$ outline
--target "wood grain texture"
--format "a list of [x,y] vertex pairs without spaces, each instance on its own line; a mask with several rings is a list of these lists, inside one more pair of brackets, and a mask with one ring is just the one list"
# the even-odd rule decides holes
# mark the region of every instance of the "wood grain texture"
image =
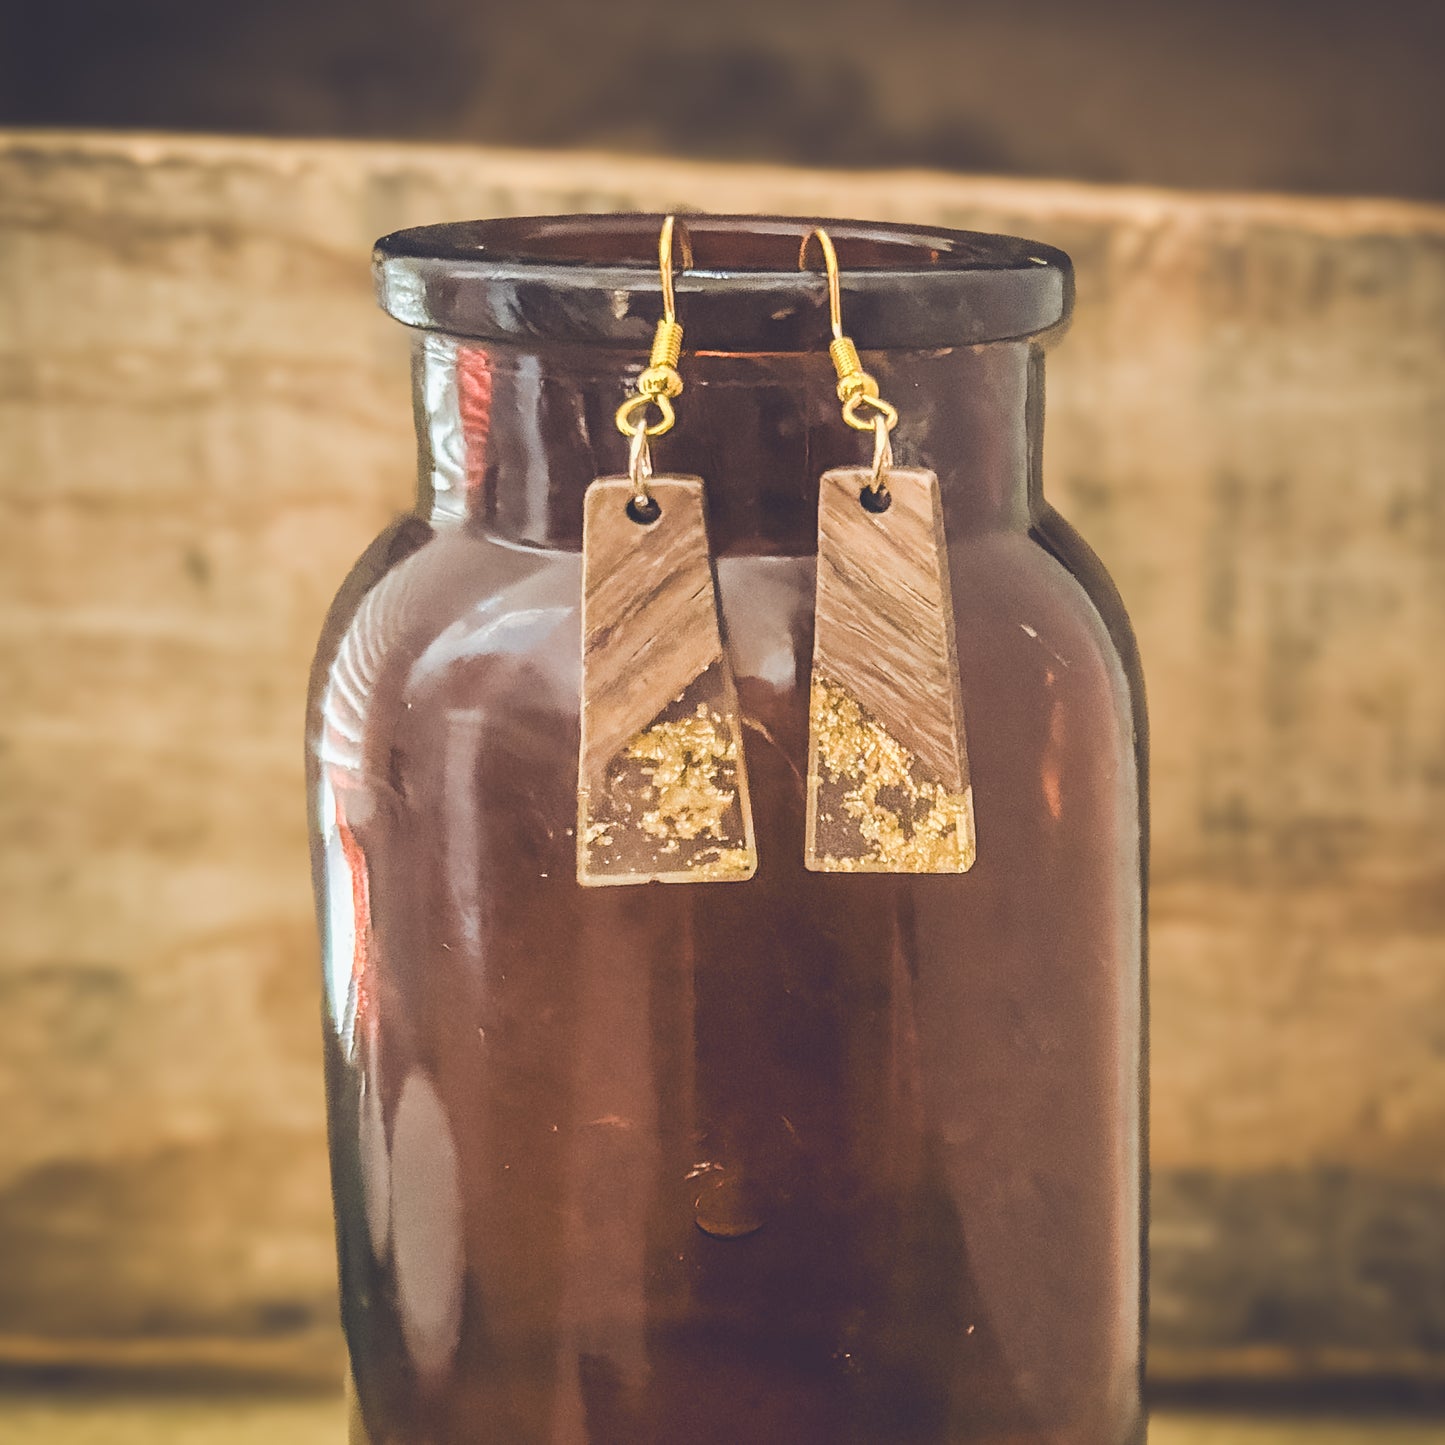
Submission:
[[637,521],[629,510],[634,490],[628,478],[601,478],[588,488],[584,503],[578,847],[578,880],[588,886],[629,883],[746,881],[757,868],[740,715],[731,667],[723,646],[700,478],[655,476],[649,484],[650,501],[659,509],[653,521]]
[[843,468],[826,472],[820,480],[815,626],[811,686],[806,864],[818,871],[963,872],[974,862],[975,841],[943,516],[936,474],[896,467],[887,474],[887,509],[873,512],[860,500],[872,482],[871,468]]
[[866,510],[859,498],[871,481],[870,468],[834,469],[821,477],[814,654],[814,668],[846,690],[915,755],[931,777],[952,792],[963,791],[968,778],[944,531],[937,476],[927,471],[894,467],[887,475],[889,507],[881,513]]
[[1065,247],[1079,266],[1077,319],[1050,361],[1044,490],[1104,556],[1134,616],[1148,675],[1153,737],[1152,937],[1155,1370],[1177,1380],[1248,1371],[1439,1377],[1444,1368],[1445,1210],[1421,1205],[1445,1184],[1445,668],[1445,207],[1197,195],[919,175],[855,175],[437,148],[136,137],[8,135],[0,143],[0,930],[0,1332],[84,1356],[88,1341],[141,1339],[182,1359],[194,1337],[237,1351],[295,1349],[334,1326],[334,1277],[315,1019],[318,987],[302,808],[300,705],[311,647],[338,578],[408,497],[414,467],[405,334],[372,306],[370,242],[395,227],[464,215],[668,208],[854,215],[1024,233]]
[[603,478],[589,488],[585,498],[583,558],[581,772],[585,785],[599,786],[613,760],[699,677],[723,658],[714,582],[708,548],[701,479],[658,476],[649,487],[661,510],[656,522],[639,525],[626,510],[634,492],[628,478]]

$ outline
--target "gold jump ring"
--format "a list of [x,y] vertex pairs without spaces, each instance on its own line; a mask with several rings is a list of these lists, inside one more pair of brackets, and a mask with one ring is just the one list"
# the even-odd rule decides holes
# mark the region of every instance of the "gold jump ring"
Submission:
[[[644,426],[648,436],[658,436],[671,429],[675,420],[675,412],[670,398],[663,394],[655,396],[633,394],[621,405],[616,414],[616,425],[621,433],[631,437],[639,426]],[[660,419],[650,425],[646,424],[645,415],[638,417],[637,413],[644,413],[649,405],[657,406]]]

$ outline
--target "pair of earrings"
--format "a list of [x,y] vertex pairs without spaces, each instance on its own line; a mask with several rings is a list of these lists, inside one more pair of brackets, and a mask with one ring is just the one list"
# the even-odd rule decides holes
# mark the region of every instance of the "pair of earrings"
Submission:
[[[649,442],[674,424],[683,333],[676,314],[671,253],[675,220],[669,215],[660,233],[659,258],[664,308],[647,365],[615,419],[630,440],[628,476],[598,478],[585,493],[583,539],[581,732],[576,872],[582,885],[747,880],[758,868],[739,706],[719,613],[700,477],[653,474]],[[839,269],[832,239],[820,227],[803,238],[799,266],[816,238],[826,267],[837,392],[846,424],[874,435],[872,464],[827,471],[820,480],[814,652],[811,676],[805,865],[812,871],[958,874],[972,866],[975,840],[942,513],[936,473],[894,466],[890,436],[899,414],[881,395],[842,326]],[[683,263],[693,264],[684,232]]]

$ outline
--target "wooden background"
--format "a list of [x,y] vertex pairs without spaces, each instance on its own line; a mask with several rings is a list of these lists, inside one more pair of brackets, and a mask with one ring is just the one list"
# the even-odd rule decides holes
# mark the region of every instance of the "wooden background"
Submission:
[[410,497],[414,473],[405,335],[372,305],[367,256],[374,236],[407,223],[513,212],[679,207],[856,215],[1022,232],[1072,251],[1080,273],[1077,323],[1051,359],[1046,487],[1111,566],[1137,623],[1149,682],[1154,734],[1154,1371],[1160,1380],[1335,1375],[1445,1381],[1445,208],[1395,203],[1245,199],[916,175],[859,175],[398,146],[12,134],[0,141],[0,1362],[102,1362],[326,1376],[338,1361],[318,1057],[318,997],[301,791],[302,682],[325,605],[356,553]]

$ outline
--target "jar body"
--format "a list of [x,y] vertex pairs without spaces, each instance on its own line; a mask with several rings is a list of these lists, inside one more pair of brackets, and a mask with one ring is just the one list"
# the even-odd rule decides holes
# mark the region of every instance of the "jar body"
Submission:
[[[359,1409],[355,1437],[376,1445],[900,1442],[1119,1445],[1141,1437],[1142,698],[1123,614],[1097,563],[1037,495],[1040,354],[1031,340],[878,358],[874,368],[904,412],[899,460],[939,471],[979,840],[978,863],[963,876],[808,873],[802,864],[814,568],[810,513],[822,467],[857,460],[862,442],[838,423],[826,357],[716,355],[691,361],[677,434],[657,443],[658,468],[705,476],[723,617],[744,723],[760,869],[749,883],[583,889],[575,877],[581,491],[590,475],[621,470],[624,442],[608,429],[622,371],[616,355],[423,338],[417,343],[424,505],[370,549],[333,609],[316,661],[310,723],[315,870],[326,957],[328,1090],[345,1324]],[[760,1227],[725,1238],[698,1227],[709,1200],[743,1188]]]

